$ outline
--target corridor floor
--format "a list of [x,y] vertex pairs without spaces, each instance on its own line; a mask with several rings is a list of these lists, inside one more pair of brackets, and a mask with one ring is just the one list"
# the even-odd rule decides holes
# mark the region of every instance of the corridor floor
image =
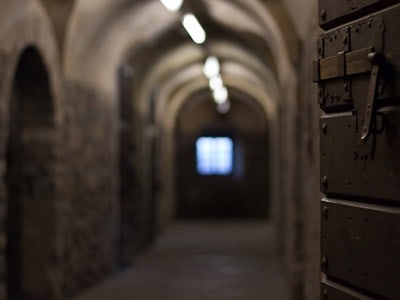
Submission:
[[72,300],[246,300],[288,300],[287,287],[284,281],[271,225],[265,222],[185,222],[172,225],[168,231],[160,237],[154,246],[138,258],[133,268],[121,273],[83,293]]

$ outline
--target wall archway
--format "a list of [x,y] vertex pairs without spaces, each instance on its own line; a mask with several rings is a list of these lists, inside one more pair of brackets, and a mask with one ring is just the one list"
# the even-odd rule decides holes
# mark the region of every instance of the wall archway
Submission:
[[[169,83],[164,85],[159,92],[160,96],[157,103],[157,115],[158,113],[157,125],[160,130],[158,133],[159,153],[161,168],[164,172],[158,175],[161,180],[162,177],[162,201],[159,202],[158,215],[160,228],[164,228],[174,219],[176,210],[175,205],[176,194],[174,178],[176,162],[173,153],[175,153],[174,135],[175,129],[175,120],[181,108],[192,95],[201,90],[208,90],[207,82],[201,74],[201,65],[193,65],[170,79]],[[261,89],[259,84],[249,81],[247,77],[243,77],[238,74],[227,74],[225,77],[227,85],[231,91],[237,91],[241,96],[246,95],[257,103],[268,122],[268,140],[276,140],[276,108],[273,93],[268,89]],[[271,209],[277,206],[275,195],[271,201]],[[276,149],[275,145],[270,150],[270,156],[275,157]],[[272,159],[273,163],[270,170],[277,170],[276,161]],[[276,217],[276,212],[271,210],[271,215]],[[161,118],[162,107],[166,108]],[[240,74],[246,73],[246,67]],[[271,190],[274,184],[270,182]]]
[[50,299],[53,295],[53,276],[55,259],[57,255],[56,241],[57,237],[56,213],[55,201],[56,193],[54,171],[56,158],[55,149],[57,136],[54,109],[54,104],[50,89],[49,75],[40,54],[36,48],[28,47],[21,53],[13,80],[9,110],[9,128],[6,153],[7,217],[6,215],[7,241],[6,257],[7,261],[7,284],[9,299]]
[[[268,125],[265,113],[261,105],[242,92],[232,89],[230,94],[231,108],[227,114],[222,115],[217,113],[215,104],[211,101],[208,89],[203,89],[192,94],[180,109],[177,115],[174,135],[175,139],[176,186],[176,217],[181,218],[266,218],[269,214],[270,198],[268,184]],[[222,153],[216,153],[213,159],[212,154],[205,148],[205,157],[215,162],[231,161],[233,170],[223,176],[202,174],[198,169],[197,152],[202,150],[197,148],[196,143],[199,138],[209,138],[220,137],[232,140],[231,155],[221,158]]]

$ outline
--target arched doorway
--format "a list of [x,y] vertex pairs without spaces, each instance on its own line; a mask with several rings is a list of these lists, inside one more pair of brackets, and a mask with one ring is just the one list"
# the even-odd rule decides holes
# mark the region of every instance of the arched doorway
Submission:
[[55,221],[55,183],[54,178],[55,158],[55,140],[56,136],[53,101],[51,96],[48,73],[39,52],[32,46],[23,51],[20,57],[13,80],[9,114],[9,129],[7,145],[7,169],[6,173],[7,195],[7,215],[6,219],[7,235],[7,247],[6,251],[7,265],[7,287],[9,300],[24,299],[36,300],[51,299],[53,293],[52,289],[55,275],[53,266],[56,262],[56,245],[55,240],[57,227]]
[[177,217],[183,218],[265,218],[269,215],[268,160],[268,128],[264,110],[252,99],[234,90],[231,98],[232,106],[228,114],[221,114],[217,112],[215,104],[211,100],[208,91],[199,92],[191,96],[191,100],[184,105],[177,117],[176,136],[177,188]]

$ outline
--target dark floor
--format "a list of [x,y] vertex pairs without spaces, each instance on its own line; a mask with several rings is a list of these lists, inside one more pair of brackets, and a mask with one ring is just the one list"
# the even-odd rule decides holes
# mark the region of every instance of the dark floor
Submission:
[[263,299],[280,300],[288,300],[287,287],[284,281],[271,225],[264,222],[234,222],[214,223],[187,222],[174,224],[165,234],[161,236],[156,245],[138,259],[134,267],[106,281],[72,300],[224,300],[259,300]]

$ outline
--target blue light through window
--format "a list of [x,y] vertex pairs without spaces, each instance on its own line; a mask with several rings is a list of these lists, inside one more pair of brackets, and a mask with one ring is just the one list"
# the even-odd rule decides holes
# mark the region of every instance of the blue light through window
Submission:
[[199,137],[196,142],[196,150],[197,172],[201,175],[228,175],[232,173],[233,169],[233,142],[231,138],[227,137]]

